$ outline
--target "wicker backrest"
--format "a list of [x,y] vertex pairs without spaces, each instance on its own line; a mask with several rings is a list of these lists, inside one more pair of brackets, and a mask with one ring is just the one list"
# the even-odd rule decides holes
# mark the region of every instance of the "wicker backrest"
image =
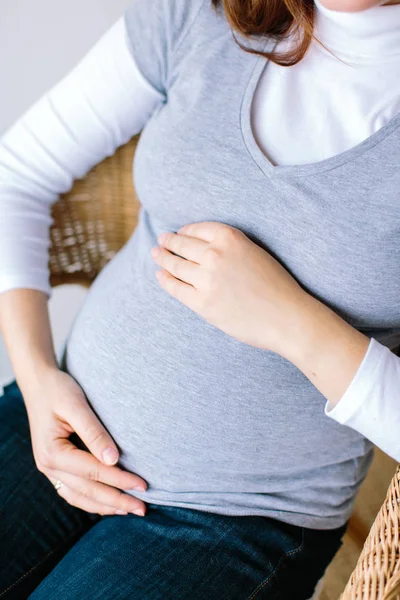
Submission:
[[398,467],[391,483],[385,500],[377,516],[362,550],[360,557],[340,600],[400,600],[400,467]]
[[140,205],[134,189],[132,174],[132,162],[139,136],[135,136],[129,143],[119,149],[115,154],[98,165],[83,179],[76,182],[70,193],[61,196],[59,201],[52,207],[53,224],[51,228],[50,269],[50,279],[52,286],[67,283],[77,283],[89,285],[105,265],[128,240],[135,228]]
[[[135,228],[140,205],[132,183],[132,160],[139,137],[138,135],[127,144],[118,150],[114,156],[107,159],[93,169],[83,180],[77,181],[70,193],[63,195],[53,208],[53,225],[51,229],[50,270],[52,286],[67,283],[78,283],[89,285],[105,265],[128,240]],[[400,600],[400,467],[390,486],[386,500],[377,517],[366,542],[357,565],[342,596],[342,600]],[[400,346],[396,351],[400,356]]]

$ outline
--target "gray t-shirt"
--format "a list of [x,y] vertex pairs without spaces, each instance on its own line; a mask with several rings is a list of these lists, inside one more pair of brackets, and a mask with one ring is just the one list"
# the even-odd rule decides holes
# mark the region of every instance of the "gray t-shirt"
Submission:
[[[135,0],[125,14],[129,41],[138,66],[151,85],[160,92],[160,103],[142,131],[134,162],[135,186],[142,205],[138,226],[128,243],[99,275],[73,325],[66,346],[65,367],[81,384],[92,406],[122,451],[120,464],[148,481],[147,492],[129,492],[147,502],[186,507],[230,515],[262,515],[309,528],[328,529],[342,525],[351,514],[354,496],[368,469],[373,445],[355,431],[328,418],[324,412],[326,399],[294,365],[275,353],[245,345],[220,331],[168,294],[154,278],[159,267],[149,255],[161,231],[175,231],[189,222],[216,220],[236,227],[275,257],[312,294],[362,332],[393,349],[400,344],[400,222],[399,115],[366,140],[347,151],[317,163],[294,166],[273,166],[258,146],[251,129],[250,110],[254,92],[266,59],[240,50],[222,12],[216,13],[208,0]],[[274,47],[272,40],[252,39],[252,47]]]

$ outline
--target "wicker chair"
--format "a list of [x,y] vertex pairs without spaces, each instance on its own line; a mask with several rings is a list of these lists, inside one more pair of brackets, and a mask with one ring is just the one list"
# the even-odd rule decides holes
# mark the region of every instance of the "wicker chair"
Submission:
[[[53,208],[53,224],[51,230],[51,243],[50,260],[51,282],[53,286],[68,283],[77,283],[89,286],[103,267],[118,251],[129,238],[136,226],[138,210],[140,205],[135,193],[132,178],[132,160],[139,136],[135,136],[129,143],[118,150],[116,154],[95,167],[84,179],[76,182],[70,193],[63,195]],[[386,499],[370,531],[355,569],[340,600],[400,600],[400,467],[398,467],[389,489]]]

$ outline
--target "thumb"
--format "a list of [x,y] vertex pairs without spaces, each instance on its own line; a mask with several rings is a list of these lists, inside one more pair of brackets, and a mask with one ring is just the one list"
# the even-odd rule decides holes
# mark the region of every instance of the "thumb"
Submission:
[[112,438],[106,429],[86,402],[80,405],[78,410],[74,407],[72,416],[69,420],[70,425],[85,444],[91,453],[102,462],[107,465],[113,465],[119,461],[119,453],[115,444]]

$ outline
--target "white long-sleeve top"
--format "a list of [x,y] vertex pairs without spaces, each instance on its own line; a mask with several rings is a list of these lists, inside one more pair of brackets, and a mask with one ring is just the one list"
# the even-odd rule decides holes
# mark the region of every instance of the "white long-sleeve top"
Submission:
[[[140,131],[161,100],[161,94],[144,77],[137,66],[126,36],[125,23],[121,17],[74,69],[36,103],[5,133],[0,144],[0,293],[17,288],[32,288],[51,294],[47,268],[49,242],[50,208],[60,194],[68,191],[74,182]],[[400,111],[400,79],[393,76],[400,68],[400,6],[379,6],[361,13],[341,13],[328,10],[316,1],[316,35],[325,47],[313,42],[305,58],[293,67],[284,67],[268,62],[255,92],[252,107],[252,127],[257,143],[276,165],[316,162],[335,155],[361,142],[383,126]],[[327,402],[325,412],[331,418],[360,432],[393,457],[400,461],[400,358],[372,337],[367,352],[351,383],[335,408]]]

